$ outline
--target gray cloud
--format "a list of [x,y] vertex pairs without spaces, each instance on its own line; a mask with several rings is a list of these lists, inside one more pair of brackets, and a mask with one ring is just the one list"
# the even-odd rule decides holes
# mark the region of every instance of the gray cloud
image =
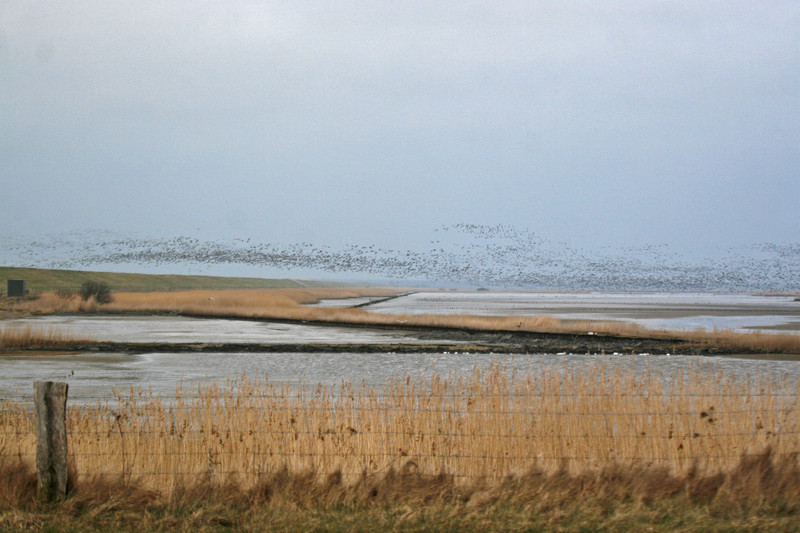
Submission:
[[436,226],[466,222],[514,224],[575,245],[670,243],[674,248],[795,240],[800,231],[794,198],[800,197],[800,18],[794,2],[745,4],[685,2],[656,4],[527,2],[510,5],[480,2],[334,4],[286,2],[136,3],[6,2],[0,8],[0,191],[5,203],[0,222],[9,232],[34,234],[91,228],[189,234],[211,239],[253,236],[266,240],[415,245]]

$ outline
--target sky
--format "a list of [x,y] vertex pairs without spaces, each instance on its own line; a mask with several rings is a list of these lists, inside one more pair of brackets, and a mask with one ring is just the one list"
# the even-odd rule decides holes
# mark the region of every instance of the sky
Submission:
[[36,239],[64,232],[110,231],[162,238],[182,236],[211,240],[252,239],[256,242],[342,247],[354,244],[413,250],[429,245],[436,229],[459,224],[508,225],[572,248],[665,245],[679,252],[766,242],[788,244],[800,241],[800,5],[795,1],[499,2],[443,1],[437,2],[193,1],[81,2],[0,0],[0,225],[4,234]]

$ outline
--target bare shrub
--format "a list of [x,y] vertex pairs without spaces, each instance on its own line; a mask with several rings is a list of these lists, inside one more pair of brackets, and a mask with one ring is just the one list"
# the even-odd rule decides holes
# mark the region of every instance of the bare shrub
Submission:
[[97,303],[103,304],[110,303],[113,301],[110,288],[107,283],[103,282],[89,280],[83,283],[80,292],[82,300],[86,301],[93,297]]

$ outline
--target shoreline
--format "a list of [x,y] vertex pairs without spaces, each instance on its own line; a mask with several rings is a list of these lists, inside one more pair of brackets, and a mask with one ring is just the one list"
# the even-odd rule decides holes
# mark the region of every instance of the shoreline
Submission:
[[[579,301],[533,302],[527,314],[514,314],[515,305],[509,306],[509,314],[482,314],[480,305],[468,305],[462,309],[436,306],[435,298],[417,312],[382,312],[372,307],[416,292],[389,290],[385,288],[355,289],[323,289],[233,290],[213,291],[203,290],[145,293],[118,292],[110,304],[83,301],[71,295],[45,293],[39,298],[19,301],[6,298],[0,300],[0,319],[45,316],[179,316],[188,318],[264,322],[394,332],[401,336],[383,345],[363,345],[345,336],[333,340],[290,339],[281,345],[286,352],[328,351],[333,352],[453,352],[455,346],[471,345],[475,351],[512,353],[589,354],[654,354],[800,357],[800,335],[767,330],[744,333],[727,329],[711,330],[704,328],[690,330],[649,327],[626,320],[621,314],[668,318],[690,313],[746,315],[777,314],[786,315],[800,325],[800,308],[796,304],[776,301],[743,306],[726,300],[695,303],[692,295],[667,301],[628,301],[626,294],[602,305],[587,297]],[[275,345],[239,342],[207,344],[202,337],[184,337],[184,349],[156,339],[158,344],[109,340],[96,342],[52,333],[32,331],[19,338],[0,338],[0,353],[35,351],[73,351],[78,344],[90,351],[97,351],[101,345],[110,353],[141,353],[145,351],[276,351]],[[359,304],[347,306],[326,306],[319,303],[330,299]],[[600,312],[606,317],[602,318],[580,316]]]
[[161,316],[168,315],[202,319],[240,320],[314,326],[393,331],[400,333],[413,333],[417,341],[380,343],[270,343],[248,342],[125,342],[80,340],[32,341],[29,345],[0,348],[0,355],[28,355],[84,352],[130,354],[155,353],[231,353],[240,352],[259,353],[454,353],[553,354],[630,355],[636,354],[667,355],[722,356],[767,359],[800,360],[800,354],[724,346],[673,337],[626,336],[597,333],[573,333],[516,331],[409,324],[402,325],[324,320],[308,320],[285,318],[267,318],[165,312],[157,313],[127,312],[123,313],[92,313],[101,316]]

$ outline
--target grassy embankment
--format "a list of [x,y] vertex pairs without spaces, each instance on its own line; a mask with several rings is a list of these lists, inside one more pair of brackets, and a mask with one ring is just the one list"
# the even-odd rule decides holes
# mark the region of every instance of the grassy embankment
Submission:
[[228,277],[193,275],[161,275],[45,269],[0,266],[0,280],[3,284],[1,290],[5,293],[5,279],[25,279],[27,289],[34,293],[65,291],[77,291],[85,281],[95,281],[107,283],[115,291],[148,291],[152,292],[163,291],[206,289],[260,289],[318,287],[331,287],[350,286],[344,283],[283,279]]
[[694,370],[667,380],[657,372],[643,374],[588,364],[578,369],[557,368],[535,375],[514,375],[500,369],[421,382],[402,380],[376,389],[346,384],[336,393],[321,387],[302,393],[264,383],[239,382],[226,387],[207,387],[183,393],[171,403],[139,393],[121,396],[114,404],[69,409],[70,456],[77,482],[67,502],[49,507],[34,503],[33,424],[29,412],[10,402],[2,405],[1,449],[0,528],[16,526],[91,529],[148,527],[154,529],[253,529],[320,530],[599,529],[775,528],[793,530],[800,514],[800,408],[797,386],[763,377],[752,384]]

